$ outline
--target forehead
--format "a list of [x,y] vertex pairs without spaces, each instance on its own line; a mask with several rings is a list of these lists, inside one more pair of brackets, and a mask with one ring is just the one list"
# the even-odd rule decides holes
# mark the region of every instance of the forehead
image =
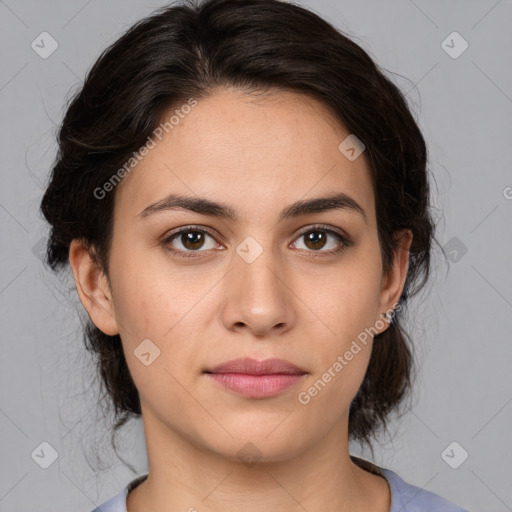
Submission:
[[242,217],[250,218],[256,212],[278,210],[298,199],[341,192],[348,194],[361,204],[369,216],[373,216],[373,191],[364,153],[351,162],[339,148],[339,144],[350,134],[324,105],[307,96],[279,90],[272,95],[248,95],[234,90],[221,90],[208,97],[198,100],[194,107],[181,110],[178,105],[166,112],[162,119],[167,122],[174,113],[173,122],[159,138],[152,137],[155,144],[118,186],[116,193],[116,208],[133,218],[148,205],[172,193],[209,197],[234,206]]

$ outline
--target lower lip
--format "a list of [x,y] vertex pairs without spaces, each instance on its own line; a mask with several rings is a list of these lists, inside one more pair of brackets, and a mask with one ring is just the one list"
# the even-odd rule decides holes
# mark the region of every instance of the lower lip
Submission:
[[252,398],[267,398],[275,396],[281,393],[301,380],[304,374],[280,374],[258,375],[235,373],[208,373],[207,375],[220,385],[245,397]]

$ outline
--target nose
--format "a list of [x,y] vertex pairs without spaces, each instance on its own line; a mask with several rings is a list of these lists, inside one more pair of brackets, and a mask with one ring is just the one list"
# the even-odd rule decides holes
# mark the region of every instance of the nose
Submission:
[[253,260],[237,254],[234,258],[233,268],[225,277],[223,285],[222,312],[223,323],[228,330],[241,332],[248,331],[254,336],[262,337],[284,333],[292,327],[295,317],[293,286],[291,274],[284,266],[275,253],[269,248],[264,248],[260,254]]

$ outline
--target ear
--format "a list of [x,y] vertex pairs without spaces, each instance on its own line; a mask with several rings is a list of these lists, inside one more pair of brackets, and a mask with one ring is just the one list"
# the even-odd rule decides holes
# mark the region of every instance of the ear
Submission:
[[73,239],[70,245],[69,254],[69,259],[79,297],[90,318],[97,328],[106,334],[111,336],[120,333],[116,320],[110,288],[107,280],[100,266],[92,257],[89,251],[79,239]]
[[[411,229],[403,229],[394,234],[398,246],[395,251],[394,256],[393,265],[389,273],[383,276],[381,292],[380,307],[378,314],[378,319],[383,320],[382,313],[387,312],[391,313],[398,302],[403,290],[409,266],[409,251],[413,236]],[[387,325],[378,333],[384,332],[389,326],[388,322],[383,322]]]

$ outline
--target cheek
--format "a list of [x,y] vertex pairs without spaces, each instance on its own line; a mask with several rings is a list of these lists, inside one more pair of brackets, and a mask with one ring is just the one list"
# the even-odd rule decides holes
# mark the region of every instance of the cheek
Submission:
[[146,249],[138,248],[134,243],[130,251],[120,243],[112,252],[111,261],[111,272],[115,313],[122,335],[134,342],[147,338],[158,340],[162,340],[176,322],[184,315],[187,303],[186,294],[187,287],[183,288],[179,276],[169,276],[169,269],[155,258],[151,258],[151,253]]
[[[378,319],[378,309],[380,298],[380,291],[381,275],[374,270],[379,266],[369,261],[361,260],[360,263],[344,266],[324,280],[321,288],[317,287],[318,292],[314,296],[315,303],[312,309],[318,311],[317,315],[325,333],[322,337],[330,342],[331,350],[337,352],[350,345],[351,341],[357,338],[365,338],[364,334],[373,327]],[[310,293],[310,298],[314,297]]]
[[322,293],[314,294],[314,304],[311,309],[318,312],[320,330],[314,343],[323,348],[312,355],[318,362],[318,372],[315,376],[315,389],[310,389],[309,396],[324,396],[318,400],[319,406],[324,400],[337,402],[341,408],[345,407],[354,397],[362,382],[370,359],[377,318],[381,277],[379,263],[371,258],[366,258],[357,256],[341,267],[334,277],[322,280]]
[[[154,391],[162,385],[168,390],[170,376],[166,370],[179,377],[183,377],[183,370],[194,356],[195,345],[200,326],[196,316],[197,312],[193,307],[204,293],[204,287],[187,285],[191,283],[185,274],[177,272],[171,274],[170,267],[162,263],[162,258],[151,258],[148,250],[132,248],[130,252],[122,250],[122,245],[117,245],[117,252],[112,252],[111,263],[112,293],[114,301],[115,315],[119,327],[128,366],[137,386]],[[153,362],[145,367],[142,354],[151,354],[145,357]]]

